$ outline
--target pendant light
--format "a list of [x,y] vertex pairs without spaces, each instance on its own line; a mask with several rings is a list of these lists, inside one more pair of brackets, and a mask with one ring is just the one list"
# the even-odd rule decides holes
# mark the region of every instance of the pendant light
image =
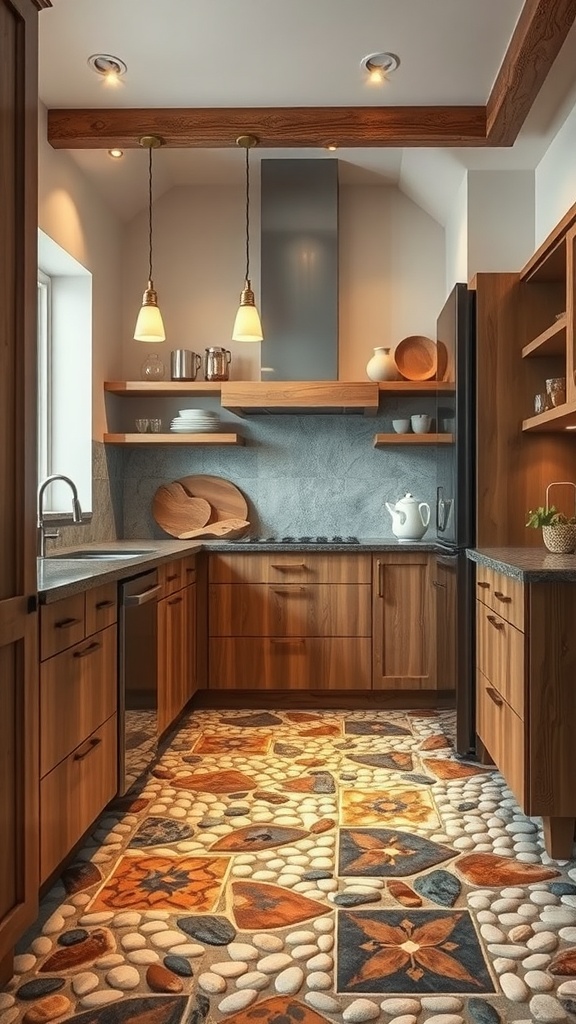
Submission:
[[153,251],[152,212],[152,150],[163,145],[163,140],[156,136],[143,136],[139,141],[141,146],[148,149],[149,155],[149,171],[148,175],[149,197],[148,207],[149,221],[149,270],[147,287],[143,295],[142,305],[138,316],[134,333],[134,339],[139,341],[156,343],[164,341],[166,336],[161,314],[157,300],[157,295],[153,283],[152,256]]
[[245,149],[246,193],[245,207],[246,217],[246,262],[245,283],[240,298],[240,303],[235,320],[231,340],[245,342],[258,342],[263,340],[262,328],[251,285],[249,274],[250,248],[249,229],[250,196],[249,151],[259,141],[254,135],[242,135],[235,140],[238,146]]

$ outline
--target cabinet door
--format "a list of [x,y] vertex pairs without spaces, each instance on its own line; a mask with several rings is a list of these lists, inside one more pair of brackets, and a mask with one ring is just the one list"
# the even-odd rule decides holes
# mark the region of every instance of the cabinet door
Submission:
[[36,409],[37,149],[37,16],[43,0],[0,0],[0,111],[0,179],[3,187],[0,207],[0,711],[0,985],[12,974],[11,954],[16,941],[36,915],[38,884],[38,814],[37,629],[34,598],[36,587],[35,524],[36,462]]
[[197,669],[196,665],[197,655],[197,626],[196,603],[196,583],[186,587],[182,592],[184,599],[184,624],[185,658],[184,672],[182,677],[181,708],[185,705],[197,690]]
[[567,276],[566,307],[567,315],[566,332],[567,343],[566,366],[566,396],[567,402],[576,402],[576,226],[568,232],[566,241],[567,247]]
[[183,591],[161,600],[158,605],[158,729],[159,736],[170,726],[181,708],[181,698],[186,658],[184,607]]
[[435,642],[435,605],[431,587],[430,555],[406,552],[382,555],[374,560],[373,617],[373,689],[436,690]]

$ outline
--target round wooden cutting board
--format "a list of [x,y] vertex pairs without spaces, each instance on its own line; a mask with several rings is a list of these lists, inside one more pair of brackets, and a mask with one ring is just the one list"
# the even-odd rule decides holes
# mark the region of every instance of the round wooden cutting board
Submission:
[[195,475],[179,478],[176,482],[180,484],[190,496],[204,499],[212,508],[212,516],[208,522],[212,523],[230,519],[248,520],[248,505],[241,491],[231,482],[223,478],[205,475]]
[[183,532],[195,530],[203,527],[209,522],[213,514],[210,503],[202,498],[191,496],[179,481],[174,482],[160,486],[155,492],[152,504],[152,513],[155,520],[161,528],[172,536],[177,537]]

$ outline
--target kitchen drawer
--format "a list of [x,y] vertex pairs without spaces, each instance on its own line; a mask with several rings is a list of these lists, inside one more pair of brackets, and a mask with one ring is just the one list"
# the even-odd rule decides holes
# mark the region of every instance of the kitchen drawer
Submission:
[[327,554],[293,551],[259,554],[255,553],[210,555],[209,564],[209,583],[248,583],[354,583],[371,584],[371,557],[367,554]]
[[209,689],[267,689],[314,690],[344,689],[369,690],[371,686],[371,642],[369,638],[285,638],[213,638],[209,644]]
[[116,626],[111,626],[41,664],[40,669],[40,775],[45,775],[116,711],[117,701],[116,644]]
[[84,639],[85,617],[85,596],[83,592],[58,601],[52,604],[42,605],[40,609],[40,654],[41,660],[47,659]]
[[525,801],[529,791],[526,758],[526,736],[524,724],[480,670],[477,670],[476,716],[476,731],[521,806],[525,806]]
[[40,781],[40,879],[43,883],[59,865],[117,792],[117,719],[115,714],[103,724]]
[[350,636],[369,637],[371,633],[371,587],[367,584],[297,584],[280,582],[276,584],[211,584],[209,590],[209,631],[211,636]]
[[187,586],[196,582],[197,574],[197,562],[195,554],[182,559],[182,585]]
[[85,598],[85,635],[88,636],[113,624],[117,621],[117,582],[112,582],[86,591]]
[[524,585],[519,581],[478,564],[476,570],[476,596],[519,630],[524,630]]
[[477,623],[476,654],[477,666],[492,685],[521,718],[524,719],[525,698],[524,693],[524,655],[525,635],[500,616],[493,612],[481,602],[477,600]]
[[176,592],[185,585],[183,559],[174,561],[158,566],[158,577],[159,583],[162,588],[158,596],[160,599]]

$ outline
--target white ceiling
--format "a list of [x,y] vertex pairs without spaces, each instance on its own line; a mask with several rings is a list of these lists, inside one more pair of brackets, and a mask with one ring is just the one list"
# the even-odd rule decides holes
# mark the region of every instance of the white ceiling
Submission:
[[[40,15],[40,98],[47,107],[234,106],[485,104],[524,0],[352,0],[112,0],[53,0],[53,7]],[[517,144],[510,150],[449,150],[451,159],[462,166],[535,167],[572,100],[576,86],[576,34],[573,30],[548,78]],[[118,214],[126,220],[146,203],[146,181],[141,150],[126,151],[123,160],[113,162],[104,151],[76,150],[70,154]],[[214,150],[163,150],[155,154],[155,194],[175,185],[197,183],[242,184],[243,156],[235,149]],[[255,165],[260,157],[337,157],[341,162],[340,181],[402,183],[402,149],[343,149],[332,155],[323,150],[256,150],[253,155]],[[399,54],[402,66],[379,87],[368,83],[359,63],[364,55],[384,49]],[[120,86],[112,90],[86,64],[89,55],[98,52],[116,55],[126,62],[129,69]],[[411,178],[419,161],[408,152]]]

